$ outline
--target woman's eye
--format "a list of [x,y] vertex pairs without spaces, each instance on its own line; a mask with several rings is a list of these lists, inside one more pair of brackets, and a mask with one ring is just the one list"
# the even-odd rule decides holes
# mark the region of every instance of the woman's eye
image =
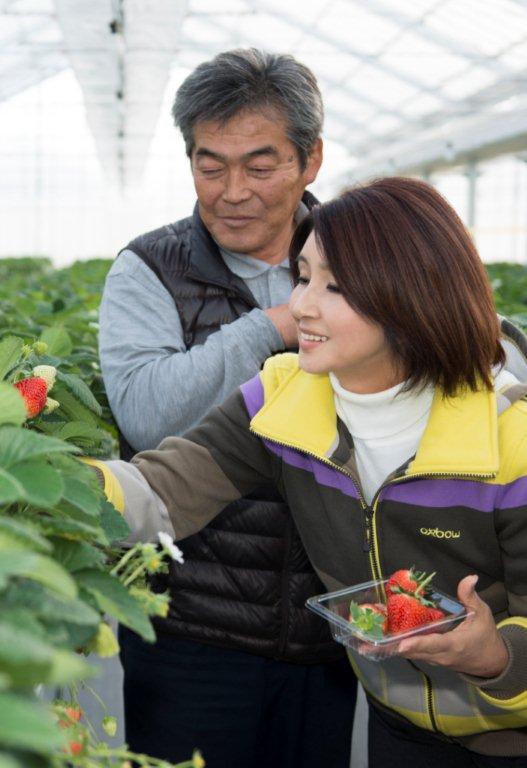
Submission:
[[339,288],[336,284],[328,284],[327,286],[327,290],[334,293],[338,293],[340,294],[341,292]]
[[299,285],[300,284],[305,285],[309,282],[308,278],[303,276],[299,276],[297,281]]

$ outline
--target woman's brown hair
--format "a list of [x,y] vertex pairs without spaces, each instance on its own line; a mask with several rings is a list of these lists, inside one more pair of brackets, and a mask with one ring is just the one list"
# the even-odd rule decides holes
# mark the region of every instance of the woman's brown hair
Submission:
[[408,388],[429,382],[440,386],[448,396],[464,384],[474,390],[483,384],[492,389],[491,366],[504,363],[505,355],[499,340],[500,332],[491,289],[483,265],[467,230],[453,209],[433,187],[419,180],[400,177],[387,177],[347,191],[337,198],[314,208],[295,231],[291,247],[291,264],[295,281],[298,277],[297,257],[312,230],[344,298],[359,313],[382,327],[392,353],[406,375]]

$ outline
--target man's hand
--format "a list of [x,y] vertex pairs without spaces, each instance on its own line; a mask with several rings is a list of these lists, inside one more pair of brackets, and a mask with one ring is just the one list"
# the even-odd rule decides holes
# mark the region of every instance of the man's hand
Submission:
[[397,651],[405,658],[425,661],[429,663],[445,666],[459,672],[484,678],[492,678],[501,674],[507,665],[509,657],[505,643],[497,629],[490,609],[479,597],[475,591],[476,576],[470,575],[461,580],[458,586],[458,597],[461,603],[474,613],[453,630],[444,634],[433,633],[425,636],[406,639],[401,642]]
[[282,337],[284,344],[287,349],[298,347],[298,335],[297,326],[294,320],[287,304],[283,304],[264,310],[265,313],[273,323]]

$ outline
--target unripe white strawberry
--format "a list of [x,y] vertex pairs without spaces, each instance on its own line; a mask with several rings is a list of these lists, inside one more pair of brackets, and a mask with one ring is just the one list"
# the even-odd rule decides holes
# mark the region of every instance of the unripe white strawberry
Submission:
[[33,368],[33,375],[42,378],[46,383],[48,392],[53,388],[56,378],[57,371],[54,366],[46,365],[40,365]]
[[54,399],[47,397],[44,409],[44,414],[49,414],[56,410],[60,405],[60,403]]

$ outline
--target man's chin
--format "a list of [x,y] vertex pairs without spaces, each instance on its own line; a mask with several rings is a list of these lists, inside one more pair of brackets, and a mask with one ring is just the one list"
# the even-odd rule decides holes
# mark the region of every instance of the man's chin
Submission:
[[213,236],[219,246],[225,250],[245,255],[249,255],[262,249],[266,245],[248,234],[244,236],[244,232],[239,232],[235,234],[231,233],[213,233]]

